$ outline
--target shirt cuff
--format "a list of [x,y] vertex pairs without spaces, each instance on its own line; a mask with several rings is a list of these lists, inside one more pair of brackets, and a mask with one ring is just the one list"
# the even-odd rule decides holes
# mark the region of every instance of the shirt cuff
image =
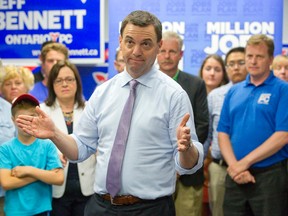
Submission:
[[175,157],[176,171],[181,175],[188,174],[192,174],[194,173],[202,167],[203,165],[204,154],[203,153],[203,146],[200,142],[193,140],[192,139],[193,144],[196,148],[198,152],[198,160],[196,164],[195,164],[193,168],[189,169],[185,169],[180,166],[179,153],[180,152],[177,152]]

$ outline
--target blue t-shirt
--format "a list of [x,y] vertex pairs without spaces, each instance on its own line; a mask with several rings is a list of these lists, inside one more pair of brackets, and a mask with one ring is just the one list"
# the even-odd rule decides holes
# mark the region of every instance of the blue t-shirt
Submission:
[[[0,146],[0,169],[6,169],[11,170],[17,166],[31,166],[45,170],[51,170],[57,168],[62,167],[55,145],[49,140],[36,139],[33,143],[28,146],[21,143],[17,137]],[[22,187],[6,191],[4,209],[6,216],[31,216],[45,211],[49,211],[53,208],[51,207],[52,195],[52,186],[41,181],[37,181]]]
[[[240,160],[252,151],[258,147],[271,136],[274,132],[281,131],[288,131],[288,114],[287,110],[288,98],[288,83],[285,82],[277,78],[271,72],[269,76],[262,85],[256,86],[250,83],[250,75],[247,76],[246,80],[231,87],[231,88],[225,98],[221,114],[220,121],[217,128],[218,132],[223,132],[229,135],[234,153],[237,160]],[[273,155],[261,161],[254,164],[253,167],[265,167],[271,165],[287,158],[288,158],[288,152],[285,150],[286,146]]]
[[35,84],[33,88],[29,93],[35,97],[36,98],[37,98],[40,103],[44,102],[48,96],[48,88],[41,82],[43,81],[40,81]]

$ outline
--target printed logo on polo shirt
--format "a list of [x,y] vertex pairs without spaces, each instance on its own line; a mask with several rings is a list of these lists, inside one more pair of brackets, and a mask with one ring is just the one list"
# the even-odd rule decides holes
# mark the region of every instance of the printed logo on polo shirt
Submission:
[[271,94],[269,93],[262,93],[259,98],[258,100],[258,104],[264,104],[268,105],[270,100]]

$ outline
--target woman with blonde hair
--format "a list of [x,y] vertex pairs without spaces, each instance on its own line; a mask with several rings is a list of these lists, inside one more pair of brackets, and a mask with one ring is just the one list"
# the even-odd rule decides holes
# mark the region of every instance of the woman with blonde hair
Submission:
[[272,65],[272,69],[275,76],[287,82],[288,82],[288,56],[282,55],[277,55],[274,59]]
[[19,66],[14,66],[11,65],[2,67],[0,75],[0,78],[1,94],[4,99],[11,103],[17,97],[22,94],[27,93],[33,88],[34,82],[34,77],[31,71],[27,68]]

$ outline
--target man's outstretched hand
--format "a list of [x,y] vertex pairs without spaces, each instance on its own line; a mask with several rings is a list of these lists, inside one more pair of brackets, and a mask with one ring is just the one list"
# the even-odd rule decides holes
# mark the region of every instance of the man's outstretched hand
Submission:
[[38,116],[23,115],[19,115],[16,120],[17,125],[25,132],[35,137],[40,138],[46,138],[50,139],[54,136],[55,130],[55,126],[53,122],[49,116],[42,110],[41,110],[39,106],[37,106],[36,109]]

